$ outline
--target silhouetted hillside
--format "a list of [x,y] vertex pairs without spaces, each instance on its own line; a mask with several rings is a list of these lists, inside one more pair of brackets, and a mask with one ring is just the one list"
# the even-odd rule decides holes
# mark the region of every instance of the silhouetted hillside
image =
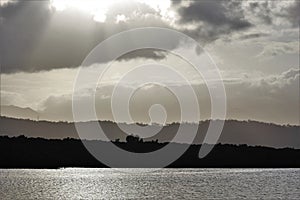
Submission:
[[[65,139],[61,140],[57,139],[27,138],[24,136],[10,138],[6,136],[0,136],[0,168],[49,168],[72,167],[106,167],[105,165],[97,161],[85,148],[80,140],[72,139]],[[282,149],[278,149],[263,147],[250,147],[246,145],[225,145],[217,144],[214,148],[204,159],[198,159],[198,153],[201,145],[191,145],[188,149],[180,158],[168,167],[300,167],[300,150],[286,148]],[[137,141],[129,139],[127,142],[121,142],[115,141],[114,143],[121,148],[134,152],[148,152],[161,148],[168,143],[158,143],[157,141],[145,142],[138,140]],[[98,141],[87,141],[99,145],[104,145],[108,142]],[[173,145],[187,145],[185,144],[170,144]],[[133,163],[130,167],[136,167]]]
[[[267,123],[252,121],[245,121],[227,120],[225,123],[224,128],[218,142],[224,144],[246,144],[252,146],[257,146],[255,145],[279,148],[289,147],[300,149],[300,126],[284,126]],[[67,137],[74,138],[78,138],[77,132],[73,123],[61,122],[35,121],[29,120],[0,117],[0,135],[16,136],[23,135],[27,137],[40,137],[52,139],[62,139]],[[109,139],[113,140],[119,139],[124,142],[127,135],[119,128],[117,123],[106,121],[91,121],[89,122],[81,122],[84,126],[88,126],[93,123],[99,123]],[[163,127],[157,125],[153,125],[149,128],[157,129],[158,128],[163,128],[160,132],[154,136],[143,140],[148,141],[157,140],[160,142],[170,142],[178,130],[179,125],[177,122]],[[194,126],[198,126],[198,130],[197,135],[194,141],[195,144],[200,144],[202,143],[210,121],[203,121],[198,124],[185,123],[181,125],[193,128]],[[97,132],[88,134],[96,136],[85,139],[96,139],[105,140],[105,138],[97,138],[98,134]],[[128,130],[133,129],[131,124],[122,124],[122,126],[126,126]],[[178,143],[185,143],[185,138],[179,138],[179,141],[174,141]]]

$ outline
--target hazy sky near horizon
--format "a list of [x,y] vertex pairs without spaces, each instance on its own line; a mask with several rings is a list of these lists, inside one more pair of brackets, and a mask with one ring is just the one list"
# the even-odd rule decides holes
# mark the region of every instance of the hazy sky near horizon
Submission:
[[[131,29],[152,26],[172,29],[184,33],[196,40],[212,58],[220,70],[225,86],[227,98],[227,118],[242,119],[250,119],[285,124],[300,124],[299,107],[299,39],[300,1],[179,1],[144,0],[128,1],[124,0],[114,1],[70,1],[66,0],[40,1],[1,1],[0,6],[1,99],[1,105],[13,105],[21,107],[30,107],[40,112],[43,118],[53,120],[72,120],[71,100],[74,80],[82,62],[87,55],[96,45],[114,34]],[[147,63],[159,63],[171,66],[185,76],[191,83],[196,93],[200,108],[202,119],[210,118],[210,101],[206,86],[201,77],[196,74],[192,66],[185,61],[169,52],[153,51],[149,50],[131,53],[115,61],[104,79],[106,83],[98,88],[96,94],[96,109],[101,119],[113,119],[110,107],[110,99],[114,85],[123,75],[135,66]],[[181,120],[177,100],[165,88],[154,85],[149,85],[138,91],[132,100],[132,113],[135,121],[149,122],[148,110],[151,104],[158,103],[164,105],[168,114],[168,122]],[[187,86],[168,77],[162,77],[162,82],[173,87],[180,87],[183,91]],[[135,83],[129,83],[123,86],[125,90],[133,84],[137,84],[146,74],[137,74]],[[93,64],[90,68],[102,70],[107,62]],[[191,48],[181,43],[174,45],[174,49]],[[85,90],[82,96],[91,95],[91,91]],[[189,119],[194,122],[199,119]]]

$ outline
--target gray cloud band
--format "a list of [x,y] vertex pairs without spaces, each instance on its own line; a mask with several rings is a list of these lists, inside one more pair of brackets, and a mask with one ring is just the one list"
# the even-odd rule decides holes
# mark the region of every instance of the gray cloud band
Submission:
[[[127,31],[114,35],[102,42],[92,50],[83,62],[81,66],[87,66],[93,63],[102,63],[102,59],[105,59],[108,53],[114,60],[126,53],[140,49],[155,49],[167,51],[179,56],[191,64],[194,68],[203,78],[208,88],[211,100],[211,118],[220,120],[211,120],[205,137],[203,143],[213,144],[211,145],[203,145],[200,150],[199,157],[202,158],[206,156],[217,142],[223,128],[226,111],[226,95],[224,86],[219,71],[217,67],[209,55],[204,51],[198,56],[194,48],[184,49],[174,49],[174,41],[190,45],[202,49],[202,48],[196,41],[182,33],[173,30],[162,28],[147,27]],[[121,79],[115,87],[111,102],[112,109],[115,120],[128,120],[133,122],[130,116],[129,107],[129,102],[134,92],[141,86],[132,88],[128,93],[124,94],[119,86],[123,83],[129,80],[134,80],[134,76],[130,73],[137,70],[148,75],[142,84],[143,85],[151,83],[164,86],[175,95],[180,105],[181,117],[181,122],[188,122],[188,115],[196,116],[200,115],[198,101],[191,85],[185,95],[179,90],[163,85],[159,79],[155,79],[155,75],[172,76],[174,79],[187,81],[181,74],[170,67],[162,65],[158,65],[150,67],[146,65],[137,66],[127,73],[122,75]],[[97,145],[82,139],[83,144],[91,154],[101,162],[110,167],[164,167],[170,164],[179,158],[187,149],[189,145],[171,145],[171,143],[156,151],[145,153],[135,153],[123,150],[112,143],[108,142],[102,145]],[[72,104],[74,121],[78,122],[84,120],[87,116],[91,119],[97,118],[95,108],[95,94],[92,95],[83,102],[79,100],[81,95],[81,86],[89,83],[92,90],[96,91],[98,85],[101,84],[101,78],[110,66],[112,60],[103,71],[83,67],[79,69],[75,83],[72,100]],[[82,123],[75,123],[76,129],[80,138],[87,138],[92,135],[95,137],[95,133],[100,138],[108,138],[99,123],[91,123],[87,126]],[[188,127],[181,123],[174,138],[171,142],[179,138],[183,138],[191,145],[197,133],[197,126]],[[156,133],[160,130],[150,130],[145,127],[132,126],[137,130],[124,130],[128,133],[142,133],[144,138],[145,136]],[[160,112],[163,110],[159,107]]]

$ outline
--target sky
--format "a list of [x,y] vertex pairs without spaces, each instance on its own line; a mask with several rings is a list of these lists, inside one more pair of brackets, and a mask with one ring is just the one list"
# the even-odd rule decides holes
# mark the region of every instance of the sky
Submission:
[[[281,124],[300,124],[299,71],[299,39],[300,1],[182,1],[143,0],[129,1],[124,0],[114,1],[74,1],[62,0],[40,1],[20,1],[0,0],[1,104],[21,107],[29,107],[39,112],[41,118],[49,120],[65,120],[72,121],[72,92],[78,70],[83,67],[102,71],[111,60],[108,59],[100,63],[94,63],[89,66],[81,66],[82,62],[91,50],[104,40],[115,34],[135,28],[152,27],[168,28],[185,34],[197,41],[211,57],[219,69],[225,86],[227,101],[227,119],[249,120],[248,119]],[[114,120],[110,109],[113,87],[123,75],[135,66],[145,64],[163,64],[173,67],[189,80],[196,94],[201,114],[199,119],[191,118],[190,121],[209,119],[211,114],[210,97],[203,78],[197,74],[189,63],[171,52],[149,49],[129,53],[115,60],[103,78],[104,84],[98,86],[96,93],[96,108],[99,119]],[[167,122],[180,122],[180,112],[177,99],[164,87],[150,84],[137,91],[130,104],[133,120],[140,122],[150,122],[148,111],[151,105],[159,103],[164,106],[167,113]],[[162,77],[162,82],[169,86],[186,90],[187,85],[175,80],[170,77]],[[122,85],[125,91],[142,80],[147,74],[137,73],[135,81]],[[190,47],[183,43],[174,43],[173,48],[187,51]],[[87,89],[82,92],[82,100],[92,92]]]

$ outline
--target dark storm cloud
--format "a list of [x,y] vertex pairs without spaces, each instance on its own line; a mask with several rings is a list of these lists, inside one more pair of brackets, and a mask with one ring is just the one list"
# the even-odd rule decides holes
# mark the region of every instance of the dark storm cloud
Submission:
[[263,1],[259,2],[250,2],[249,7],[251,12],[257,17],[261,19],[264,23],[269,25],[272,24],[273,20],[271,14],[270,3],[267,1],[263,2]]
[[17,71],[24,63],[28,62],[30,50],[37,44],[43,31],[46,27],[49,21],[50,17],[50,11],[48,8],[48,2],[41,2],[37,4],[23,1],[22,2],[6,4],[4,7],[0,7],[0,42],[1,46],[0,50],[1,58],[1,72],[10,72]]
[[[73,15],[73,16],[66,14],[64,19],[59,19],[52,10],[49,9],[49,1],[22,1],[22,2],[11,4],[1,8],[1,13],[2,21],[0,25],[1,27],[1,73],[10,73],[20,71],[33,71],[46,70],[54,68],[77,66],[79,65],[87,52],[92,48],[92,44],[87,39],[87,32],[83,26],[92,26],[94,22],[91,20],[78,15]],[[54,22],[61,20],[61,23],[55,27]],[[75,20],[72,23],[71,17]]]
[[279,4],[275,1],[264,1],[250,2],[249,5],[249,10],[252,14],[254,16],[260,19],[264,24],[271,25],[273,24],[277,17],[281,18],[288,21],[293,27],[297,27],[299,26],[300,16],[300,1],[298,0],[294,0],[294,2],[288,1],[286,1],[292,4],[288,6],[283,6]]
[[241,7],[241,2],[235,1],[216,1],[212,0],[196,1],[190,1],[187,6],[175,0],[172,4],[177,11],[180,17],[179,21],[182,25],[187,24],[192,24],[197,27],[193,30],[185,30],[186,33],[194,38],[198,39],[203,43],[208,43],[215,40],[219,38],[225,34],[229,34],[236,31],[245,30],[253,25],[245,19],[243,11]]
[[253,33],[251,34],[246,34],[239,37],[239,39],[243,40],[248,39],[253,39],[263,37],[269,36],[269,34],[265,33]]
[[300,1],[298,0],[296,0],[293,5],[292,5],[287,9],[287,13],[286,16],[290,21],[294,27],[299,27],[300,19]]
[[243,19],[242,13],[236,12],[239,6],[239,2],[235,2],[231,4],[227,2],[219,1],[193,1],[189,6],[185,7],[183,6],[178,9],[179,15],[180,13],[182,23],[193,22],[197,22],[201,21],[213,26],[228,26],[233,29],[243,29],[252,25],[250,23]]
[[138,50],[132,51],[119,57],[117,60],[128,60],[139,57],[142,58],[149,58],[159,60],[164,59],[166,56],[167,52],[161,50],[147,49],[142,49]]

